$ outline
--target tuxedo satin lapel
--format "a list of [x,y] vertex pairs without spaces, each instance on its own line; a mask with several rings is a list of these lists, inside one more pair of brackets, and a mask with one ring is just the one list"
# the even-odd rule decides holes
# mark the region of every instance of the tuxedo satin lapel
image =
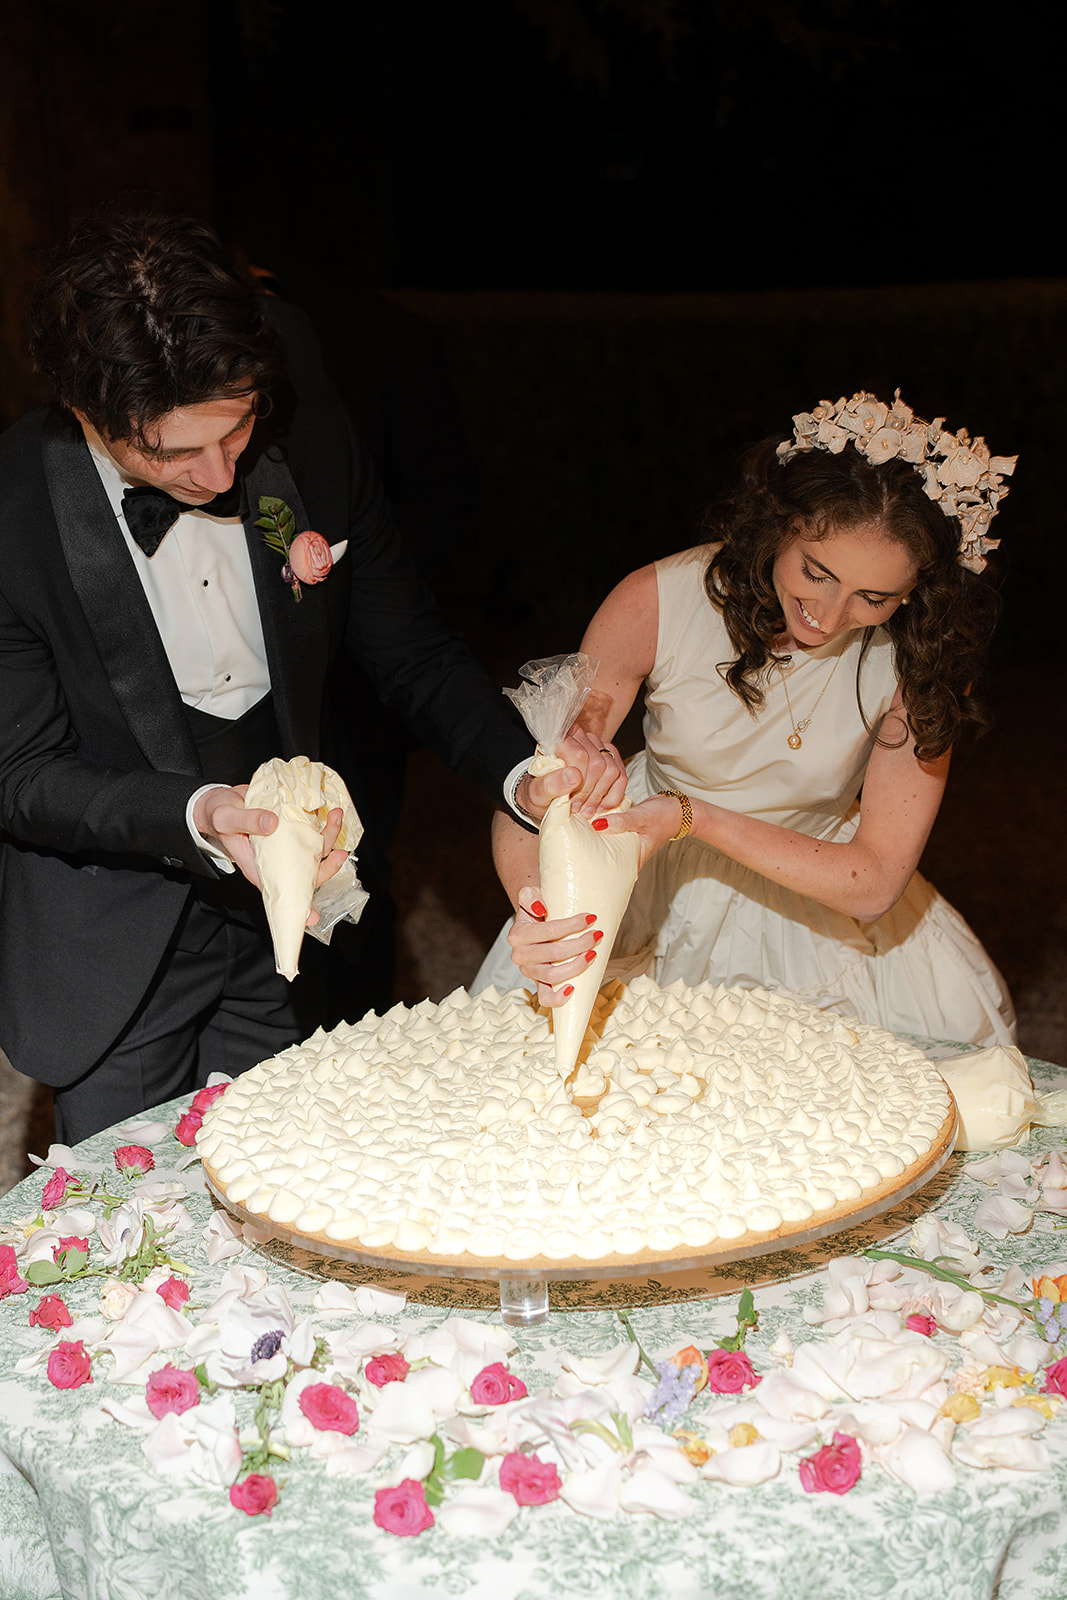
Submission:
[[132,560],[80,430],[58,413],[45,427],[43,457],[49,493],[71,579],[113,691],[136,742],[153,769],[199,777],[201,768],[169,662]]
[[255,527],[260,496],[268,495],[284,500],[293,512],[298,533],[311,526],[295,482],[285,461],[273,446],[251,465],[246,475],[249,508],[245,526],[265,642],[278,727],[286,758],[302,754],[314,759],[319,755],[322,692],[329,661],[329,617],[325,589],[331,578],[318,585],[302,584],[302,600],[297,603],[290,586],[281,579],[282,557],[264,543],[263,531]]

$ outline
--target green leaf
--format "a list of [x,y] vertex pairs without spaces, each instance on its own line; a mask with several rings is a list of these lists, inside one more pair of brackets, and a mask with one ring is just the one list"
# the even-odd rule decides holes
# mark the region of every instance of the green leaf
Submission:
[[55,1263],[41,1260],[31,1263],[25,1270],[25,1276],[28,1282],[35,1285],[42,1285],[60,1282],[65,1280],[65,1274]]
[[436,1474],[432,1474],[424,1480],[423,1485],[427,1504],[431,1506],[437,1506],[441,1504],[444,1498],[444,1489],[440,1478]]
[[456,1452],[447,1460],[443,1468],[443,1477],[448,1481],[462,1478],[477,1479],[481,1474],[485,1459],[483,1454],[472,1447],[467,1447]]
[[62,1258],[66,1271],[66,1275],[71,1276],[77,1274],[87,1264],[89,1257],[87,1252],[74,1247],[68,1247],[62,1254]]
[[440,1473],[445,1459],[445,1445],[440,1436],[435,1433],[431,1437],[430,1441],[434,1448],[434,1462],[429,1476],[435,1476]]

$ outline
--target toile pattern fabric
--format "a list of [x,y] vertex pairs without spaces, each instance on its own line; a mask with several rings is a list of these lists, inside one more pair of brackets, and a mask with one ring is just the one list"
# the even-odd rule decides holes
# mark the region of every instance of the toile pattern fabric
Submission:
[[[697,839],[687,838],[662,847],[640,873],[606,973],[624,981],[646,972],[664,987],[674,981],[770,987],[896,1032],[988,1045],[1014,1042],[1014,1012],[1003,980],[967,924],[918,872],[896,905],[876,923],[863,923],[776,884]],[[716,669],[735,655],[721,616],[702,587],[710,547],[701,546],[657,562],[659,632],[655,664],[645,686],[644,750],[629,762],[628,792],[636,802],[669,788],[832,843],[850,840],[858,823],[858,797],[873,744],[857,702],[857,681],[867,723],[876,728],[897,688],[891,640],[878,628],[860,668],[862,632],[855,632],[794,657],[783,673],[773,667],[766,676],[764,709],[754,719]],[[513,987],[518,978],[505,937],[497,939],[471,989]],[[797,752],[786,743],[794,725],[811,716]]]
[[[334,1477],[299,1451],[285,1467],[285,1493],[270,1517],[248,1518],[230,1506],[223,1491],[159,1477],[147,1467],[136,1436],[99,1409],[107,1394],[130,1395],[98,1372],[92,1384],[68,1392],[50,1387],[42,1372],[16,1377],[14,1363],[45,1338],[27,1323],[27,1295],[0,1303],[0,1594],[13,1600],[105,1600],[150,1594],[164,1600],[334,1600],[425,1600],[444,1593],[473,1600],[544,1600],[578,1594],[597,1600],[750,1600],[755,1593],[799,1600],[1024,1600],[1061,1600],[1067,1589],[1067,1413],[1051,1421],[1042,1434],[1052,1460],[1048,1472],[961,1468],[954,1488],[921,1498],[884,1472],[869,1472],[846,1496],[804,1494],[794,1466],[758,1488],[734,1488],[704,1480],[692,1488],[695,1512],[680,1522],[618,1512],[606,1521],[579,1516],[561,1504],[524,1509],[498,1538],[461,1538],[435,1527],[415,1539],[399,1539],[373,1526],[373,1481]],[[519,1349],[510,1366],[532,1389],[558,1374],[560,1352],[600,1355],[622,1340],[614,1307],[628,1304],[641,1342],[657,1358],[691,1341],[705,1347],[733,1330],[738,1288],[753,1286],[761,1322],[746,1347],[757,1370],[770,1370],[769,1346],[784,1330],[796,1345],[814,1336],[802,1313],[821,1302],[830,1258],[892,1241],[926,1210],[972,1234],[983,1187],[959,1173],[965,1157],[955,1156],[934,1182],[886,1218],[805,1248],[736,1264],[713,1276],[551,1285],[555,1311],[541,1327],[515,1330]],[[243,1257],[285,1288],[298,1312],[307,1310],[324,1277],[396,1285],[397,1276],[305,1258],[268,1245]],[[411,1286],[408,1307],[379,1319],[407,1330],[431,1327],[463,1305],[485,1319],[495,1286],[451,1280],[403,1280]],[[1060,1258],[1063,1243],[1051,1217],[1038,1215],[1029,1233],[994,1244],[983,1234],[982,1250],[1000,1265],[1021,1264],[1030,1274]],[[209,1267],[199,1235],[212,1204],[203,1190],[187,1200],[197,1226],[182,1236],[181,1254],[194,1269],[192,1303],[207,1305],[217,1292],[226,1262]],[[37,1174],[0,1201],[0,1224],[31,1214],[40,1204],[41,1177]],[[116,1135],[105,1133],[79,1147],[79,1166],[91,1171],[108,1162]],[[1062,1070],[1030,1062],[1039,1091],[1067,1086]],[[74,1311],[88,1310],[100,1291],[88,1283],[68,1289]],[[1062,1129],[1037,1133],[1026,1149],[1030,1154],[1062,1145]],[[186,1107],[184,1099],[158,1111],[164,1122]]]

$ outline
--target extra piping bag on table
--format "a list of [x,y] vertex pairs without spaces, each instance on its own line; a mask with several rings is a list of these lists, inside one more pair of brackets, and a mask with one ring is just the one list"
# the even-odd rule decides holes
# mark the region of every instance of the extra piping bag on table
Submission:
[[[564,796],[553,801],[539,827],[540,896],[551,920],[593,912],[603,936],[585,970],[572,980],[575,993],[552,1013],[556,1067],[566,1079],[575,1068],[613,943],[638,873],[640,843],[637,834],[604,835],[593,830],[589,819],[570,811],[570,797]],[[538,776],[566,765],[555,752],[587,699],[599,663],[594,658],[578,653],[526,663],[519,672],[526,681],[518,690],[504,690],[518,708],[539,746],[529,771]],[[627,810],[632,803],[627,796],[617,810]]]
[[936,1066],[951,1090],[960,1116],[956,1150],[1000,1150],[1024,1143],[1029,1137],[1032,1126],[1060,1126],[1067,1123],[1067,1093],[1059,1092],[1037,1097],[1024,1056],[1016,1047],[998,1045],[936,1061]]
[[[288,761],[276,758],[261,765],[252,776],[245,799],[246,806],[272,810],[278,817],[278,827],[272,834],[253,836],[253,846],[279,974],[291,980],[296,976],[307,917],[316,897],[315,882],[322,853],[322,830],[330,810],[341,808],[344,820],[335,847],[353,852],[362,835],[363,827],[343,781],[330,767],[302,756]],[[329,926],[307,930],[326,941],[334,923],[346,915],[356,921],[368,897],[356,878],[352,859],[320,891],[330,903],[315,906]]]

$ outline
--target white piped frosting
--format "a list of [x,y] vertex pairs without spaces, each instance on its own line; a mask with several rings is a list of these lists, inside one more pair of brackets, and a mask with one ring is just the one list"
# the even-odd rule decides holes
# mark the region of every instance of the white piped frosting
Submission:
[[597,1261],[712,1249],[744,1235],[796,1228],[894,1178],[925,1154],[951,1108],[943,1079],[918,1050],[887,1033],[763,990],[660,988],[645,978],[601,991],[592,1025],[598,1040],[571,1088],[596,1104],[584,1115],[558,1077],[548,1020],[533,1010],[525,991],[454,993],[435,1007],[426,1002],[322,1033],[241,1075],[206,1115],[198,1139],[200,1155],[231,1201],[276,1223],[358,1248],[438,1259]]

